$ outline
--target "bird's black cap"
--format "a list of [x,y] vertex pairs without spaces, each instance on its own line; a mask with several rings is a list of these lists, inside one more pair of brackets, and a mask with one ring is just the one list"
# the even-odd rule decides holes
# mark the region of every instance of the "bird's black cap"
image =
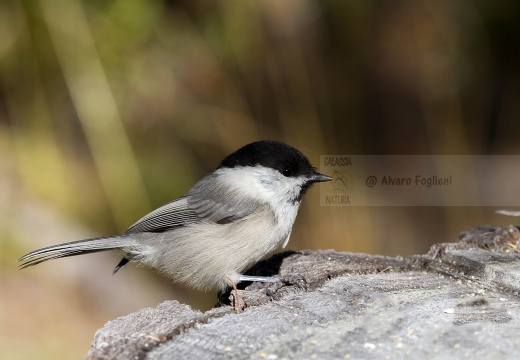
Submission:
[[229,168],[251,166],[262,166],[272,168],[278,171],[285,176],[297,177],[302,175],[306,176],[310,176],[315,173],[315,169],[310,163],[306,156],[296,149],[284,143],[275,141],[257,141],[244,146],[226,157],[220,164],[218,168]]

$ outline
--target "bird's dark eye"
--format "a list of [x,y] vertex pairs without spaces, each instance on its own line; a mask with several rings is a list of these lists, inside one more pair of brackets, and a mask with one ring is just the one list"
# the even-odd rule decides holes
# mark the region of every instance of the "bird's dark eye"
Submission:
[[285,168],[282,173],[283,173],[284,176],[289,177],[293,174],[293,172],[291,168]]

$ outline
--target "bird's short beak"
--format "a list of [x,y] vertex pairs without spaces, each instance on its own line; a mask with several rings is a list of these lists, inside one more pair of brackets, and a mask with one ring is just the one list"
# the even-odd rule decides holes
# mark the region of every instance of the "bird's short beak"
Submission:
[[315,172],[310,176],[309,181],[310,182],[312,183],[317,182],[322,182],[331,181],[332,179],[332,178],[326,175],[319,173]]

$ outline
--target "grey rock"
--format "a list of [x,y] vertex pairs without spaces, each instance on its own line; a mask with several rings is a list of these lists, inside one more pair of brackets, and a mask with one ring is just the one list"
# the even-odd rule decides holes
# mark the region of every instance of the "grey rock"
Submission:
[[[516,227],[486,227],[472,229],[461,234],[457,242],[435,245],[428,254],[403,259],[329,251],[311,251],[280,253],[256,266],[250,273],[258,275],[304,275],[308,286],[289,285],[282,287],[272,295],[271,286],[255,283],[239,291],[240,313],[231,306],[223,306],[201,313],[175,301],[164,302],[154,309],[145,309],[110,322],[96,333],[88,359],[391,359],[457,359],[461,358],[502,359],[517,358],[520,351],[520,297],[520,256],[516,248],[520,235]],[[228,296],[234,302],[234,292]]]

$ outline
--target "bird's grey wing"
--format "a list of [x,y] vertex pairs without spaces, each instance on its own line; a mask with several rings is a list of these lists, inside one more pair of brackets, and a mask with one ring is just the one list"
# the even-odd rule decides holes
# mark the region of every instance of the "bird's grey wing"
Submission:
[[239,196],[229,191],[225,191],[226,187],[219,183],[220,179],[215,175],[211,174],[204,178],[192,188],[188,194],[161,207],[150,213],[131,226],[124,234],[129,234],[143,232],[162,232],[198,222],[211,222],[219,224],[227,224],[241,219],[258,210],[260,205],[255,201],[245,196]]
[[222,183],[221,177],[214,173],[207,176],[194,186],[188,194],[188,202],[189,208],[197,214],[201,220],[222,224],[230,223],[241,219],[251,214],[259,209],[263,205],[246,196],[232,191],[227,184]]
[[162,232],[184,226],[187,224],[200,221],[200,217],[188,206],[187,196],[184,196],[168,203],[146,215],[130,227],[124,234],[129,234],[143,232]]

